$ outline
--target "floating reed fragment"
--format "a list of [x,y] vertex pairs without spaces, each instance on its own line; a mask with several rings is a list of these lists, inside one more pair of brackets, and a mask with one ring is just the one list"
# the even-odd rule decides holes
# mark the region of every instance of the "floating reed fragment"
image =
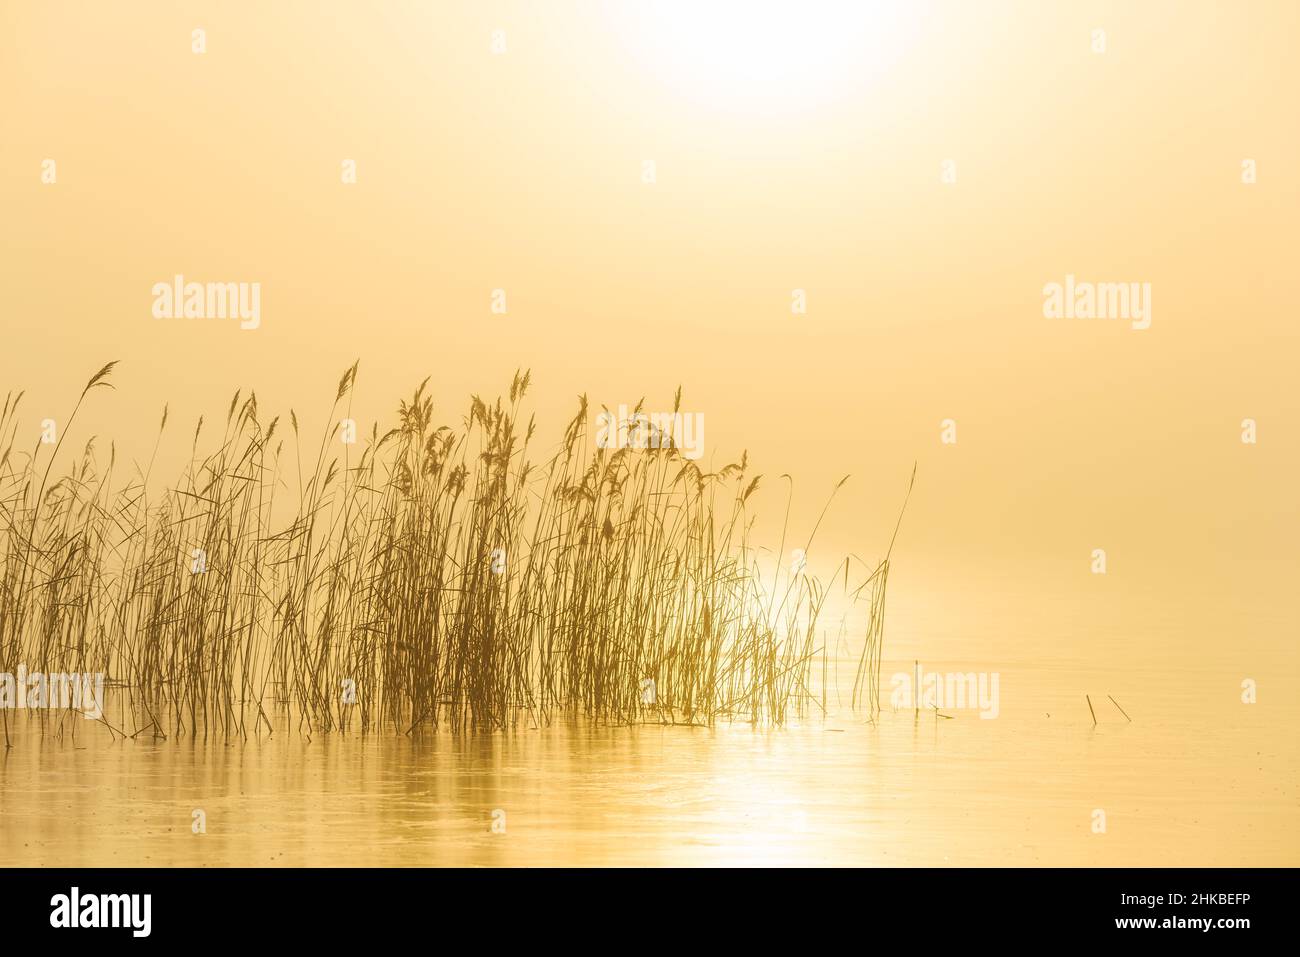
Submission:
[[[531,376],[516,372],[507,397],[490,404],[475,396],[459,425],[439,424],[424,382],[399,408],[395,426],[344,445],[332,425],[304,462],[298,417],[263,419],[255,396],[235,394],[218,435],[205,444],[202,418],[192,435],[191,460],[179,478],[154,498],[149,466],[118,482],[115,449],[104,466],[90,441],[51,485],[51,471],[85,397],[112,377],[110,362],[86,386],[48,459],[40,442],[31,453],[16,452],[21,394],[7,396],[0,421],[0,548],[0,673],[24,663],[32,670],[103,673],[133,711],[130,737],[270,731],[277,713],[308,733],[341,729],[493,729],[575,713],[610,722],[712,723],[722,717],[781,723],[811,702],[817,620],[829,591],[814,577],[782,568],[764,577],[748,540],[758,476],[749,477],[747,457],[708,474],[673,447],[608,450],[588,440],[585,396],[557,448],[534,464],[534,421],[521,424],[520,406]],[[845,560],[843,597],[866,608],[866,630],[852,704],[877,711],[888,552],[853,589]],[[327,421],[336,424],[356,381],[356,364],[342,375]]]

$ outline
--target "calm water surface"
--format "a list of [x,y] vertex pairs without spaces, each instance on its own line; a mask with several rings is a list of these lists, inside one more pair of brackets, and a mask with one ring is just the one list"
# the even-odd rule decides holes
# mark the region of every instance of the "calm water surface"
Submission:
[[[831,701],[830,715],[760,732],[740,723],[711,729],[653,726],[611,728],[574,724],[477,736],[431,734],[415,740],[393,735],[305,737],[290,730],[235,744],[139,740],[111,744],[103,728],[81,721],[75,741],[41,736],[37,723],[19,717],[11,750],[0,758],[0,859],[7,865],[993,865],[1300,865],[1299,746],[1296,699],[1244,706],[1221,669],[1183,670],[1175,681],[1162,674],[1024,666],[1000,668],[1000,715],[994,720],[951,708],[952,719],[888,708],[873,725]],[[193,810],[206,813],[206,834],[191,832]],[[1095,809],[1106,812],[1106,833],[1092,833]],[[504,834],[492,831],[493,811],[504,812]],[[1095,728],[1082,695],[1090,692],[1099,722]],[[891,673],[911,663],[885,663],[885,698]],[[1127,722],[1105,695],[1112,693],[1133,719]],[[949,671],[975,666],[945,661]]]

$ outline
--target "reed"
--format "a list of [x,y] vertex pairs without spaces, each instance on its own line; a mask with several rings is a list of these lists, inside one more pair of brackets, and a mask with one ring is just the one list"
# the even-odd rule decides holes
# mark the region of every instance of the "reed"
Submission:
[[[774,573],[764,575],[751,542],[751,499],[761,480],[749,474],[748,458],[707,474],[673,447],[606,450],[588,439],[585,396],[556,448],[537,453],[534,421],[521,418],[530,375],[516,373],[506,396],[489,403],[475,396],[459,425],[439,423],[424,383],[400,405],[394,426],[343,445],[334,426],[310,443],[301,436],[297,417],[263,419],[255,396],[236,393],[218,430],[198,420],[186,469],[154,498],[153,462],[120,480],[114,450],[103,464],[92,439],[71,458],[62,450],[84,399],[111,384],[113,362],[89,381],[54,447],[22,451],[18,443],[20,394],[6,396],[0,427],[0,671],[101,672],[123,698],[128,735],[270,733],[279,715],[309,733],[346,729],[495,729],[578,714],[602,721],[710,724],[724,718],[779,724],[818,705],[812,663],[824,650],[818,626],[829,589],[814,577],[783,568],[784,533]],[[853,705],[876,711],[889,555],[871,566],[847,558],[834,577],[849,602],[865,605],[867,626],[853,693]],[[335,424],[357,381],[356,364],[341,377],[327,421]],[[854,566],[866,579],[850,587]],[[164,408],[157,443],[169,424]]]

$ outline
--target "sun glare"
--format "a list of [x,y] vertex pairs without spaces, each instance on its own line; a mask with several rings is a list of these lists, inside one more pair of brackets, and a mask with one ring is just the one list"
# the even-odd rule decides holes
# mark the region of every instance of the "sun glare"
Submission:
[[632,6],[615,6],[630,46],[648,73],[692,99],[723,110],[771,113],[775,110],[813,107],[860,89],[891,68],[904,55],[916,32],[922,13],[921,5],[879,0],[810,0],[806,2],[664,0]]

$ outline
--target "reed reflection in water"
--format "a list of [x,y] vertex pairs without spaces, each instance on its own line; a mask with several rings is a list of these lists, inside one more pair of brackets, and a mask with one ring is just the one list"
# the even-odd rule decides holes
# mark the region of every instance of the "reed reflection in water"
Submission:
[[[954,711],[952,719],[887,707],[874,727],[847,712],[762,732],[740,723],[710,729],[668,726],[596,727],[572,720],[541,729],[458,736],[446,731],[419,736],[336,734],[309,739],[287,728],[243,743],[138,740],[111,744],[104,729],[83,722],[73,738],[41,737],[35,720],[15,721],[15,747],[0,758],[0,857],[6,865],[272,866],[829,865],[1295,865],[1300,839],[1295,777],[1300,751],[1294,735],[1277,735],[1275,722],[1297,718],[1295,704],[1213,707],[1204,691],[1220,679],[1216,670],[1182,672],[1180,678],[1024,666],[1002,669],[999,719],[983,721],[974,710]],[[1116,695],[1136,720],[1128,722],[1106,701],[1094,728],[1078,687],[1130,689],[1138,684],[1149,690],[1137,698]],[[1107,833],[1092,833],[1092,811],[1106,810]],[[207,833],[192,833],[193,811],[203,810]]]

